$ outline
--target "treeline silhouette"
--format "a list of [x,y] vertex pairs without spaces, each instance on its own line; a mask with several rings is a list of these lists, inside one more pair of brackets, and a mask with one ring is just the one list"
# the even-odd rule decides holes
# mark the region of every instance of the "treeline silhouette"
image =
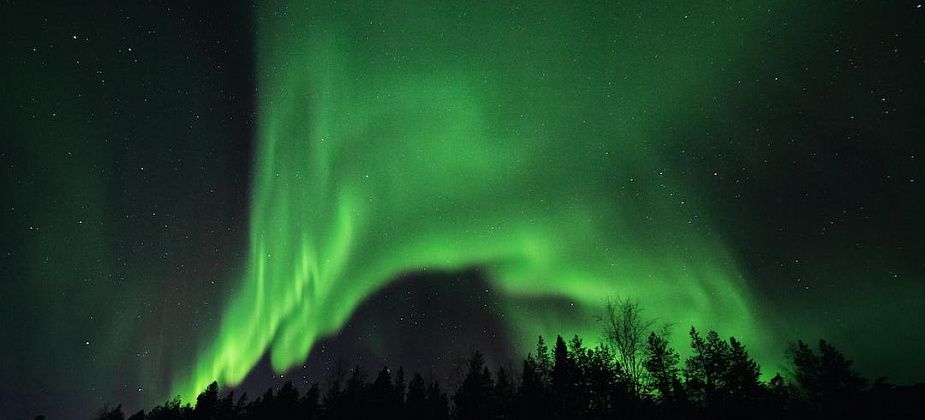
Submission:
[[[518,380],[502,367],[492,373],[479,352],[472,354],[464,380],[449,397],[437,381],[427,382],[417,373],[406,384],[402,368],[394,375],[390,368],[382,368],[371,382],[359,367],[333,380],[323,396],[317,382],[303,394],[289,381],[276,392],[270,389],[252,401],[245,395],[236,400],[233,391],[221,396],[216,383],[212,383],[198,396],[195,406],[183,405],[178,398],[128,417],[132,420],[309,419],[362,419],[385,418],[426,419],[482,419],[743,418],[776,419],[787,418],[921,418],[925,413],[925,386],[899,387],[879,382],[868,387],[867,380],[851,369],[851,362],[826,341],[820,341],[816,350],[799,341],[789,351],[794,370],[790,380],[778,375],[763,383],[760,379],[760,368],[737,339],[724,340],[713,330],[702,336],[695,328],[690,329],[692,355],[681,364],[678,353],[668,345],[666,338],[654,332],[648,336],[642,359],[644,370],[640,383],[632,383],[611,347],[605,344],[588,349],[577,335],[567,343],[560,335],[550,351],[541,336],[535,352],[527,356]],[[125,420],[121,407],[101,410],[98,420]]]
[[[593,347],[585,346],[578,335],[567,341],[558,335],[551,350],[540,336],[535,350],[527,356],[517,374],[499,367],[493,373],[478,350],[471,355],[463,381],[447,391],[436,381],[428,381],[416,373],[407,382],[401,367],[395,372],[384,366],[371,382],[360,368],[333,374],[323,393],[317,382],[302,394],[290,381],[250,401],[245,394],[236,400],[233,391],[221,396],[216,382],[211,384],[198,396],[195,405],[183,404],[178,398],[128,417],[132,420],[315,419],[563,419],[833,419],[922,418],[925,414],[925,385],[895,386],[879,380],[871,384],[852,368],[852,362],[830,344],[821,339],[815,347],[798,340],[789,347],[790,372],[762,382],[760,368],[743,343],[732,337],[724,339],[713,329],[703,334],[693,327],[689,330],[691,355],[682,362],[679,353],[669,345],[666,328],[651,332],[651,323],[642,323],[638,306],[629,301],[609,302],[604,315],[606,342]],[[125,420],[121,406],[111,409],[104,407],[96,418],[102,420]]]

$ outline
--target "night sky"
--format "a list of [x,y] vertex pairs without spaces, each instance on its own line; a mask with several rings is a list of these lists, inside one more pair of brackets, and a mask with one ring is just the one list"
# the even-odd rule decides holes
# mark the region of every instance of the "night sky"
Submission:
[[467,354],[480,348],[490,363],[517,366],[539,335],[580,335],[592,345],[601,339],[594,316],[607,295],[636,298],[651,319],[674,324],[674,346],[683,352],[690,324],[741,338],[767,374],[786,371],[784,351],[789,341],[829,339],[867,375],[905,384],[925,380],[925,218],[925,7],[917,2],[582,2],[530,1],[516,2],[279,2],[227,5],[7,2],[0,6],[2,220],[0,261],[0,417],[89,416],[105,404],[122,404],[128,413],[160,403],[176,394],[188,399],[212,380],[253,394],[286,381],[321,382],[339,366],[401,366],[452,385]]

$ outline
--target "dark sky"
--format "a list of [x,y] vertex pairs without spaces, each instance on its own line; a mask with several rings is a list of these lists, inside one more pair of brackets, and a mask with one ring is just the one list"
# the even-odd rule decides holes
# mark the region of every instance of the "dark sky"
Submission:
[[[197,362],[217,328],[224,328],[230,300],[248,286],[241,274],[248,271],[260,132],[261,115],[259,80],[285,77],[299,68],[270,69],[257,60],[298,51],[257,51],[277,39],[265,8],[237,2],[219,8],[175,2],[160,4],[6,2],[0,7],[3,71],[0,81],[0,166],[4,201],[0,257],[0,417],[86,417],[106,403],[122,403],[130,411],[160,403]],[[691,32],[738,50],[735,62],[716,61],[702,81],[686,83],[683,69],[673,71],[679,78],[653,84],[652,95],[680,97],[674,90],[690,91],[692,108],[679,117],[661,116],[652,124],[665,140],[632,152],[659,156],[634,168],[664,170],[709,221],[703,236],[721,241],[749,291],[747,305],[769,330],[750,334],[774,338],[782,354],[788,340],[828,338],[848,355],[866,375],[907,383],[925,379],[925,340],[919,324],[925,317],[925,168],[925,8],[916,2],[868,2],[821,5],[753,4],[762,18],[739,24],[759,28],[744,42],[737,33],[710,33],[710,21],[726,19],[719,7],[710,15],[691,5],[689,14],[700,21]],[[538,306],[548,317],[576,318],[569,310],[576,295],[515,297],[493,279],[492,261],[473,261],[458,268],[394,274],[395,280],[358,299],[340,334],[316,341],[304,363],[280,375],[264,355],[240,386],[252,392],[287,380],[322,381],[335,365],[400,366],[452,383],[456,364],[472,349],[481,349],[493,364],[514,364],[523,357],[520,338],[550,331],[512,333],[506,318]],[[594,64],[596,34],[614,33],[632,40],[636,57],[667,43],[658,31],[684,35],[688,6],[653,8],[654,31],[618,29],[606,25],[575,29],[585,36],[567,49]],[[584,70],[524,59],[531,48],[489,31],[462,58],[508,50],[521,61],[522,78],[557,71],[565,79]],[[403,10],[377,13],[319,6],[320,15],[333,30],[351,35],[360,21],[404,35]],[[374,41],[345,37],[370,55],[413,42],[384,35]],[[452,33],[469,24],[464,14],[436,16],[419,27],[427,40],[436,21]],[[604,4],[581,11],[575,21],[603,21],[628,9]],[[528,14],[519,18],[564,39],[571,32]],[[481,10],[481,24],[500,27],[508,23],[502,10]],[[404,51],[413,74],[434,51]],[[562,105],[549,105],[543,119],[577,119]],[[596,178],[595,195],[610,188],[620,197],[626,184]],[[376,76],[357,72],[356,86],[390,87]],[[600,116],[587,103],[575,101],[591,121]],[[641,65],[616,74],[640,75],[650,71]],[[575,99],[600,92],[571,89]],[[509,110],[485,119],[514,119]],[[638,205],[629,203],[632,218],[643,213]],[[478,66],[458,70],[483,76]],[[493,54],[486,61],[501,67],[502,60]],[[633,87],[648,94],[647,84]]]

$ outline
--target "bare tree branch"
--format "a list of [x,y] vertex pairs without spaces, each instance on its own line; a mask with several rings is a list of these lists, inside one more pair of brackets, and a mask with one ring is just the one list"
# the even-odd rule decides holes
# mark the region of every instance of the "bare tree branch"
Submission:
[[622,370],[630,386],[630,391],[637,397],[644,388],[645,375],[643,353],[647,336],[655,322],[651,320],[644,320],[642,316],[642,310],[637,302],[628,298],[607,298],[604,302],[604,314],[600,318],[604,323],[604,329],[605,337],[614,348]]

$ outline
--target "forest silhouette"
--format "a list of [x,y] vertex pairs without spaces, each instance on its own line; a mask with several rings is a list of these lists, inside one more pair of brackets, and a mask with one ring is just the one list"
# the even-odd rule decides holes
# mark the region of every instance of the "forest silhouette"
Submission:
[[408,379],[402,369],[381,368],[373,380],[358,366],[348,371],[338,368],[323,386],[316,383],[302,393],[291,381],[250,401],[245,394],[236,399],[233,390],[222,395],[216,382],[209,385],[191,405],[176,398],[154,408],[127,416],[120,406],[102,408],[95,418],[101,420],[333,419],[735,419],[840,419],[923,418],[925,414],[925,384],[894,386],[881,379],[871,383],[852,368],[852,362],[828,342],[821,340],[814,346],[800,340],[790,345],[786,353],[791,367],[786,377],[779,374],[766,381],[761,381],[761,369],[743,343],[733,337],[725,339],[716,331],[689,330],[690,354],[684,361],[667,340],[668,326],[655,330],[652,322],[644,321],[638,304],[628,299],[607,301],[600,320],[604,328],[605,342],[593,347],[586,346],[578,335],[568,340],[558,335],[551,347],[539,336],[535,350],[526,356],[516,373],[500,367],[492,371],[479,351],[472,353],[462,381],[451,389],[415,373]]

